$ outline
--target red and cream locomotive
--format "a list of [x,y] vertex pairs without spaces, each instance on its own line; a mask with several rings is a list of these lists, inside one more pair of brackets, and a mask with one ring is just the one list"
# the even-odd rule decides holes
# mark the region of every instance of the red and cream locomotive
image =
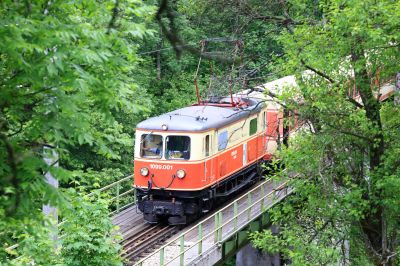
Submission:
[[222,201],[246,186],[255,182],[258,177],[257,170],[260,163],[270,160],[277,147],[277,142],[283,135],[282,115],[280,106],[272,101],[261,91],[254,91],[248,94],[238,94],[227,97],[215,97],[197,104],[180,109],[148,119],[138,124],[136,130],[135,156],[134,167],[134,184],[137,190],[138,206],[147,222],[154,223],[167,219],[170,224],[184,224],[197,217],[202,213],[208,212],[216,202]]
[[[259,163],[270,160],[275,152],[279,143],[293,129],[298,128],[296,116],[294,116],[293,128],[283,128],[281,107],[262,91],[267,90],[276,94],[287,86],[296,86],[295,76],[288,76],[257,87],[255,91],[249,91],[227,97],[214,98],[146,120],[138,124],[136,130],[134,173],[134,184],[137,190],[138,207],[143,212],[145,220],[151,223],[155,223],[166,218],[170,224],[184,224],[198,217],[201,213],[208,212],[214,204],[228,198],[245,186],[256,181]],[[396,87],[390,82],[381,86],[376,96],[381,101],[385,100],[395,93]],[[359,95],[354,93],[352,98],[361,103]]]

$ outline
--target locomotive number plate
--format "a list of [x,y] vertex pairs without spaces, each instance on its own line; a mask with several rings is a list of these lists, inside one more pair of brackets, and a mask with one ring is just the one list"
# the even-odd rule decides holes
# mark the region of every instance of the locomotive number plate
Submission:
[[173,168],[173,166],[171,165],[166,165],[154,164],[150,164],[150,169],[165,170],[172,170]]

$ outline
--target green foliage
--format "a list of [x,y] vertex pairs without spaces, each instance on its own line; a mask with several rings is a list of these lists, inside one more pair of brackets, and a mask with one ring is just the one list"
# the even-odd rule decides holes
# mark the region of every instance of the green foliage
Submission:
[[[0,258],[4,260],[22,255],[17,263],[26,264],[34,258],[36,264],[119,264],[110,231],[113,227],[105,217],[104,202],[95,203],[83,200],[81,209],[72,194],[67,197],[46,184],[44,174],[49,171],[59,180],[62,188],[72,187],[86,192],[114,181],[132,172],[132,143],[135,126],[142,119],[191,104],[196,101],[193,78],[200,57],[184,51],[179,59],[154,20],[158,1],[123,0],[119,1],[17,1],[5,0],[0,5],[0,159],[0,241],[4,248],[21,241],[19,252],[0,250]],[[389,256],[392,264],[397,262],[399,214],[397,208],[400,202],[399,137],[399,107],[390,102],[378,103],[372,96],[382,83],[398,72],[400,9],[398,1],[338,1],[290,0],[202,1],[182,0],[168,3],[179,37],[188,45],[199,48],[199,41],[205,38],[222,37],[242,40],[244,44],[241,57],[233,72],[235,78],[242,77],[234,92],[286,74],[296,74],[300,87],[287,89],[281,98],[291,110],[297,110],[311,132],[299,133],[288,149],[282,150],[282,163],[288,170],[300,174],[292,183],[297,192],[292,198],[272,211],[273,221],[281,226],[278,236],[265,232],[253,235],[252,239],[257,246],[268,251],[281,251],[297,265],[334,263],[345,258],[341,250],[346,239],[350,245],[350,262],[356,265],[384,263]],[[40,209],[46,202],[59,207],[63,216],[71,221],[64,230],[71,232],[65,242],[68,251],[62,249],[58,256],[51,256],[51,246]],[[209,81],[212,76],[227,77],[230,73],[230,63],[203,60],[197,77],[202,97],[209,93]],[[232,46],[220,43],[210,43],[207,52],[232,56]],[[60,167],[48,166],[43,159],[51,155],[43,147],[50,147],[58,153]],[[361,93],[363,106],[358,105],[347,96],[355,88]],[[103,233],[102,244],[89,235]],[[98,254],[98,258],[86,256],[79,261],[78,254]],[[214,83],[221,93],[228,84]],[[314,73],[301,80],[305,69]],[[387,248],[380,246],[386,238]],[[168,22],[170,18],[163,16],[162,21]]]
[[[6,247],[22,241],[18,254],[28,258],[32,255],[43,253],[34,259],[41,264],[52,264],[51,258],[47,256],[45,236],[41,206],[47,204],[63,209],[73,197],[66,199],[63,192],[54,189],[45,182],[44,174],[50,171],[62,186],[70,186],[72,182],[80,182],[94,186],[100,176],[86,169],[90,167],[97,170],[116,168],[109,180],[130,172],[133,128],[140,116],[148,110],[145,90],[137,86],[134,77],[138,60],[136,53],[138,40],[151,33],[145,29],[145,16],[150,16],[155,9],[136,0],[112,1],[1,1],[0,6],[0,80],[0,201],[1,225],[0,244]],[[48,147],[57,152],[60,158],[58,167],[46,164],[43,158],[53,156],[43,148]],[[78,170],[88,177],[92,173],[91,180],[73,179]],[[1,248],[0,259],[13,257]],[[45,244],[31,245],[34,241]]]
[[[89,168],[84,171],[78,170],[74,171],[72,179],[69,186],[74,188],[82,193],[88,194],[96,190],[106,186],[127,176],[118,168],[105,168],[100,171],[96,171],[90,168]],[[115,186],[107,190],[102,192],[102,196],[109,198],[117,197],[117,190],[119,194],[121,194],[131,189],[132,189],[133,178],[130,178],[130,180],[121,182],[119,184],[119,188]],[[133,195],[127,195],[120,198],[118,203],[120,207],[124,205],[134,202]],[[109,204],[109,211],[113,211],[117,208],[117,204],[115,201]]]
[[[26,231],[18,237],[19,248],[15,250],[11,249],[7,250],[12,259],[4,261],[12,265],[28,265],[32,264],[39,265],[122,265],[121,260],[119,256],[120,248],[118,241],[120,237],[117,232],[109,217],[109,202],[98,195],[95,195],[91,198],[84,196],[76,197],[77,192],[71,189],[67,192],[71,197],[70,205],[62,211],[64,222],[59,230],[52,220],[43,219],[45,222],[44,226],[33,221],[29,224],[25,222]],[[52,237],[58,235],[62,240],[55,242]],[[19,221],[15,221],[15,225],[20,225]]]
[[[295,74],[299,87],[287,88],[282,97],[289,108],[298,112],[304,123],[304,129],[295,136],[288,149],[282,151],[283,163],[289,172],[298,173],[291,185],[296,189],[295,195],[271,211],[272,220],[282,229],[278,235],[273,235],[268,231],[252,235],[253,244],[267,251],[279,251],[298,265],[334,264],[339,262],[357,265],[395,265],[398,261],[399,211],[397,207],[399,203],[399,133],[400,107],[390,100],[381,104],[374,96],[380,94],[380,87],[389,83],[393,84],[393,78],[398,70],[400,33],[396,30],[400,25],[398,15],[400,8],[399,1],[319,1],[317,5],[301,0],[292,0],[290,4],[290,11],[285,15],[294,21],[278,39],[283,46],[285,55],[278,61],[288,74]],[[358,103],[353,100],[353,90],[360,94]]]
[[62,240],[61,256],[62,258],[62,265],[122,265],[121,258],[119,257],[120,247],[118,243],[120,236],[116,233],[116,229],[108,216],[108,203],[105,199],[97,198],[94,200],[83,196],[78,200],[74,200],[71,204],[71,206],[65,214],[66,221],[62,226],[62,232],[65,236]]
[[291,259],[291,265],[329,265],[333,261],[337,260],[339,256],[339,251],[329,246],[325,247],[325,249],[321,249],[321,244],[305,243],[298,237],[293,237],[284,233],[277,236],[273,235],[268,229],[261,232],[252,233],[249,237],[251,239],[254,246],[270,254],[281,252]]
[[17,249],[7,249],[5,245],[2,251],[2,262],[5,265],[31,265],[33,262],[37,265],[57,265],[59,257],[54,254],[54,241],[49,237],[51,232],[50,228],[55,224],[51,221],[44,218],[43,217],[44,225],[36,222],[35,220],[25,219],[23,224],[18,219],[6,219],[2,216],[0,227],[6,231],[11,229],[14,233],[13,237],[17,240],[19,245]]
[[[269,71],[264,66],[269,64],[274,56],[281,53],[280,47],[277,43],[275,37],[280,28],[273,25],[268,25],[248,15],[248,11],[260,12],[270,9],[264,1],[250,1],[252,3],[234,4],[230,1],[217,1],[213,0],[201,1],[186,1],[169,2],[168,6],[174,11],[174,19],[173,23],[177,30],[179,38],[188,46],[200,50],[200,41],[209,38],[221,38],[241,40],[244,44],[243,48],[239,55],[243,55],[241,61],[236,64],[233,73],[233,77],[238,79],[232,91],[241,91],[244,85],[260,84]],[[181,57],[177,58],[175,51],[159,29],[159,25],[151,22],[149,26],[159,33],[146,37],[140,49],[144,54],[140,63],[141,68],[137,73],[138,81],[152,97],[153,106],[151,115],[155,115],[197,102],[195,91],[194,77],[199,61],[199,56],[191,54],[184,49]],[[231,63],[202,59],[197,77],[200,93],[203,98],[210,95],[210,91],[223,95],[228,94],[228,78],[231,73]],[[209,41],[207,45],[205,52],[212,54],[221,54],[227,59],[233,56],[234,44],[230,43]],[[210,78],[213,78],[212,86],[210,90]],[[275,4],[274,9],[278,10],[279,6]],[[162,19],[167,23],[167,17]],[[251,9],[248,4],[252,4]]]
[[71,181],[70,185],[76,187],[76,189],[83,189],[87,194],[95,190],[105,186],[125,176],[123,173],[117,169],[107,168],[109,169],[103,169],[99,172],[89,168],[84,171],[75,171],[74,174],[73,181]]
[[222,265],[225,266],[235,266],[236,264],[236,257],[234,256],[232,257],[231,257],[228,259],[224,261]]

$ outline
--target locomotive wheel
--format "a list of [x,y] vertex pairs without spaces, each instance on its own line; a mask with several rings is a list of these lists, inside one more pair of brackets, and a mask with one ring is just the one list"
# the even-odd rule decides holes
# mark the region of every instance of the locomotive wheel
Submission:
[[212,200],[207,200],[205,201],[200,201],[201,211],[203,213],[207,213],[213,209],[214,205],[214,201]]
[[144,214],[144,220],[148,222],[148,223],[155,224],[159,222],[159,217],[157,215],[153,214]]

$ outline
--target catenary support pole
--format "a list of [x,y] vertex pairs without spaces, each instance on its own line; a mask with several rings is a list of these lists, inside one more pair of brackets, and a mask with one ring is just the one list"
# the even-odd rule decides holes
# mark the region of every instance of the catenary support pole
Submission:
[[[44,214],[48,217],[49,217],[52,222],[51,234],[51,238],[55,243],[57,240],[57,232],[58,216],[58,212],[57,208],[48,204],[46,204],[42,206],[42,210]],[[54,148],[44,147],[43,153],[44,159],[47,165],[54,167],[58,167],[58,155]],[[51,186],[57,189],[59,185],[58,180],[55,179],[51,173],[51,171],[47,171],[45,174],[46,182]]]

